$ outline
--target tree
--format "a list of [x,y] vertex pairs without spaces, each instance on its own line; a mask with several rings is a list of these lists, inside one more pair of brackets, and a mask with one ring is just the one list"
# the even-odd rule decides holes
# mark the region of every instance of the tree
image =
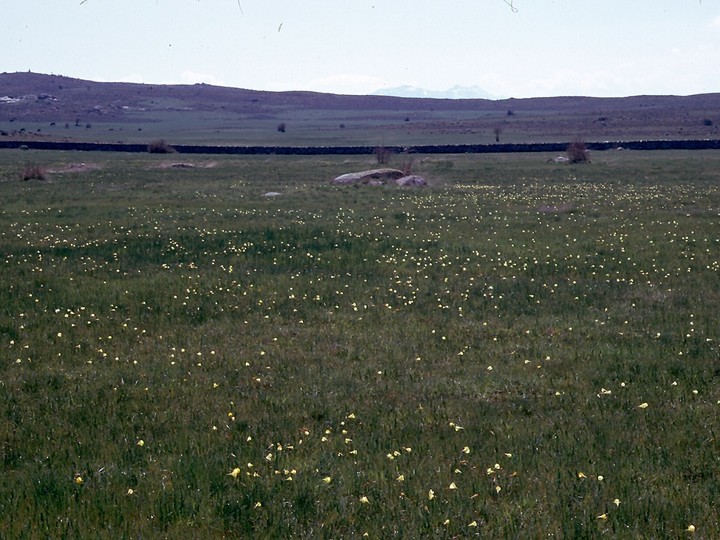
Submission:
[[496,142],[500,142],[500,133],[501,135],[503,129],[502,126],[498,125],[494,127],[493,131],[495,135],[495,140]]
[[568,145],[567,152],[568,158],[571,163],[581,163],[585,162],[589,164],[590,160],[589,152],[585,143],[585,142],[578,138],[576,139]]

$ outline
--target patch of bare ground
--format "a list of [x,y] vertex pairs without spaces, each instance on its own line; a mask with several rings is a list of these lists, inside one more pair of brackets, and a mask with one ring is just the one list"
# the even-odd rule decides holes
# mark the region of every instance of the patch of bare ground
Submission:
[[203,163],[181,162],[164,162],[158,165],[157,164],[157,168],[166,169],[172,168],[173,169],[190,169],[199,168],[206,169],[213,168],[217,166],[217,162],[213,161]]
[[104,167],[100,164],[94,163],[71,163],[65,165],[47,170],[48,173],[56,174],[71,173],[79,173],[84,172],[101,170]]

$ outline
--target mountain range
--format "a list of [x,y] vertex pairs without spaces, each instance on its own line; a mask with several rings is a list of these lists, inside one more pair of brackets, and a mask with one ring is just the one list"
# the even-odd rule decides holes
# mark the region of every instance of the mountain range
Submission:
[[449,89],[440,91],[430,90],[409,85],[404,85],[395,87],[379,89],[371,93],[371,95],[390,96],[408,98],[456,99],[498,99],[498,97],[492,95],[483,89],[477,86],[464,86],[456,85]]

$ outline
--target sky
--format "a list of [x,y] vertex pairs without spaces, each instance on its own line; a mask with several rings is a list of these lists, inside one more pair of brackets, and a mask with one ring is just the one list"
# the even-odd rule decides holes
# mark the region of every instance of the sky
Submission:
[[437,91],[457,86],[478,87],[496,98],[577,95],[605,97],[647,94],[687,95],[720,91],[720,3],[716,0],[329,0],[13,0],[0,0],[0,9],[6,22],[0,35],[0,72],[33,71],[100,81],[189,84],[203,83],[260,90],[306,90],[347,94],[368,94],[380,89],[407,85]]

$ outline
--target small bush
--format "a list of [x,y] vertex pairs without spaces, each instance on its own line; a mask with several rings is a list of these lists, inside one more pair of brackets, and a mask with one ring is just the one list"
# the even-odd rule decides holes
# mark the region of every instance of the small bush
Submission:
[[411,155],[411,148],[406,148],[404,152],[404,157],[403,164],[401,170],[407,177],[413,174],[413,169],[415,162],[414,158]]
[[47,172],[45,168],[39,165],[35,164],[26,164],[21,174],[21,178],[23,181],[36,180],[47,180]]
[[148,144],[148,153],[174,153],[175,149],[168,145],[165,140],[161,139],[159,140],[153,141]]
[[389,163],[392,154],[392,150],[384,146],[379,146],[374,149],[374,153],[378,164],[384,165]]
[[705,118],[703,121],[703,125],[707,127],[713,126],[714,121],[708,118]]
[[284,123],[280,123],[277,128],[277,131],[283,133],[287,132],[286,131],[286,124]]
[[589,152],[585,143],[581,139],[576,139],[568,145],[567,151],[567,155],[571,163],[577,163],[590,162],[590,157]]

